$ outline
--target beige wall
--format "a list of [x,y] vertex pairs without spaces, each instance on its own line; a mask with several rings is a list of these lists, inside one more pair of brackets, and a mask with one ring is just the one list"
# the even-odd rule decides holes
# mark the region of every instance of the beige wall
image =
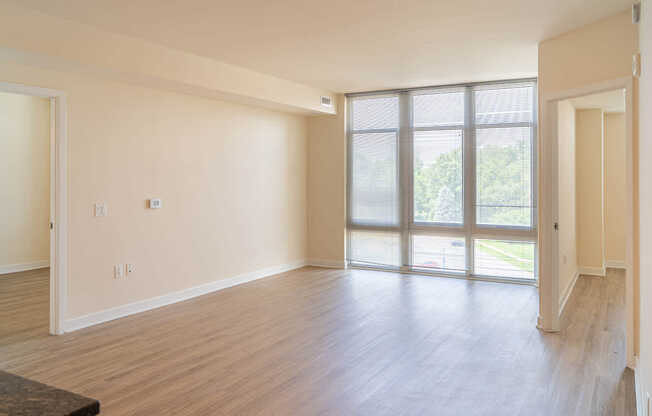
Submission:
[[[650,8],[652,4],[649,0],[643,0],[641,9],[640,36],[641,68],[643,69],[639,81],[639,132],[640,136],[639,149],[640,162],[638,166],[639,180],[639,206],[640,212],[649,213],[652,206],[652,121],[649,116],[652,112],[652,78],[650,70],[652,66],[652,12]],[[646,395],[652,393],[652,280],[650,276],[652,269],[652,217],[648,215],[641,215],[639,219],[640,230],[639,234],[640,244],[639,268],[640,272],[640,337],[639,362],[637,368],[636,376],[640,382],[642,396],[638,400],[645,400]]]
[[[66,73],[0,62],[0,80],[60,89],[68,92],[68,158],[69,262],[67,319],[229,277],[305,260],[307,248],[307,120],[301,116],[136,86],[73,73]],[[136,272],[124,280],[113,279],[113,264],[134,263]],[[108,217],[92,217],[92,205],[99,201],[107,202]],[[162,197],[163,209],[146,210],[145,199]]]
[[559,182],[558,186],[559,192],[559,254],[560,258],[559,265],[559,292],[561,301],[567,293],[578,270],[577,259],[576,188],[575,155],[575,109],[569,101],[560,101],[558,109],[558,144]]
[[12,269],[7,266],[28,267],[30,263],[47,263],[49,259],[49,131],[50,108],[48,99],[8,93],[0,93],[0,271]]
[[578,242],[577,246],[578,264],[580,268],[600,269],[604,268],[604,229],[603,206],[603,179],[602,146],[603,112],[599,109],[576,110],[576,172],[577,232]]
[[343,266],[345,261],[346,192],[346,147],[345,98],[341,95],[338,99],[339,106],[337,116],[314,116],[309,118],[309,177],[308,181],[309,191],[309,257],[313,263],[335,266]]
[[625,220],[627,216],[625,205],[626,199],[626,126],[624,113],[604,113],[604,148],[605,190],[604,197],[605,207],[604,211],[605,223],[605,259],[607,263],[620,264],[625,264],[625,249],[626,245],[625,232],[626,225]]
[[[4,4],[0,20],[0,80],[66,91],[68,98],[68,207],[69,213],[67,319],[234,276],[306,261],[308,246],[308,125],[306,114],[333,114],[335,109],[322,106],[319,97],[330,92],[88,26],[24,9],[15,4]],[[122,281],[113,279],[113,264],[133,263],[137,272]],[[100,218],[91,216],[94,202],[106,202],[109,216]],[[145,209],[146,198],[162,197],[162,210]]]
[[637,48],[637,25],[632,24],[631,17],[631,11],[628,9],[616,15],[609,17],[567,33],[544,41],[539,44],[539,86],[540,98],[547,94],[599,83],[605,81],[627,76],[631,76],[631,59]]

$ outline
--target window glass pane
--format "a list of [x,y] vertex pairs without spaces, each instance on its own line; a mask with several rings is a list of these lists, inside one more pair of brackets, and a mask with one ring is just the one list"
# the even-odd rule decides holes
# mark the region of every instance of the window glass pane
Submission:
[[412,259],[414,267],[441,269],[461,272],[465,270],[465,255],[466,251],[464,238],[455,238],[421,235],[412,235]]
[[452,125],[464,125],[464,92],[455,92],[453,93],[443,93],[416,95],[413,98],[413,118],[415,127],[443,126]]
[[351,231],[349,242],[349,260],[354,262],[372,264],[386,266],[400,266],[400,238],[398,233],[365,231]]
[[365,133],[363,134],[354,134],[352,138],[352,161],[351,218],[353,222],[369,224],[388,225],[394,225],[398,224],[397,157],[397,137],[395,133]]
[[359,99],[352,100],[352,126],[353,130],[381,129],[398,128],[399,118],[398,114],[399,110],[398,96],[392,97],[369,98]]
[[525,87],[492,89],[475,91],[475,119],[477,124],[486,124],[528,122],[533,121],[533,86]]
[[532,164],[531,129],[527,127],[520,128],[500,128],[478,129],[476,133],[476,219],[477,223],[483,225],[532,226]]
[[535,244],[531,242],[522,242],[476,239],[474,245],[474,273],[480,275],[534,279],[535,275]]
[[439,130],[435,131],[414,131],[414,222],[463,223],[463,135],[462,130]]

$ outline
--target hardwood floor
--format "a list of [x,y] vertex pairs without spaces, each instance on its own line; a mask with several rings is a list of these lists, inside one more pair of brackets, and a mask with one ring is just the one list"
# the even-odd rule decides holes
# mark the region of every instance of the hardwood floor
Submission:
[[[4,346],[22,342],[30,338],[41,337],[49,332],[49,268],[0,275],[0,351]],[[0,362],[4,357],[0,355]]]
[[605,279],[581,277],[568,305],[561,334],[545,334],[535,329],[538,302],[535,287],[367,271],[305,268],[58,337],[47,335],[47,276],[36,273],[0,276],[0,369],[99,399],[105,415],[631,415],[635,414],[633,373],[625,368],[624,321],[624,275],[611,269]]

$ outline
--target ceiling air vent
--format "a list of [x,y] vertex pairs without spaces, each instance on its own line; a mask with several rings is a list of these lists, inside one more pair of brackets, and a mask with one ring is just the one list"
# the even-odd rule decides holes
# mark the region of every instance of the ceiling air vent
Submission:
[[332,107],[332,101],[331,97],[325,96],[321,96],[321,105],[327,107]]

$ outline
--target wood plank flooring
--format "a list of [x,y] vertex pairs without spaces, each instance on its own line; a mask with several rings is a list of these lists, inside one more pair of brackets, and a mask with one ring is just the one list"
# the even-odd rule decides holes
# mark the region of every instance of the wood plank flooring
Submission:
[[[21,342],[34,337],[41,337],[49,331],[49,268],[0,275],[0,351],[3,346]],[[0,354],[0,362],[3,358]]]
[[535,329],[538,301],[535,287],[358,270],[304,268],[58,337],[47,335],[48,273],[38,272],[0,276],[0,369],[101,400],[102,415],[575,415],[635,415],[633,374],[625,368],[624,319],[624,275],[611,269],[605,279],[581,277],[568,304],[561,334],[545,334]]

